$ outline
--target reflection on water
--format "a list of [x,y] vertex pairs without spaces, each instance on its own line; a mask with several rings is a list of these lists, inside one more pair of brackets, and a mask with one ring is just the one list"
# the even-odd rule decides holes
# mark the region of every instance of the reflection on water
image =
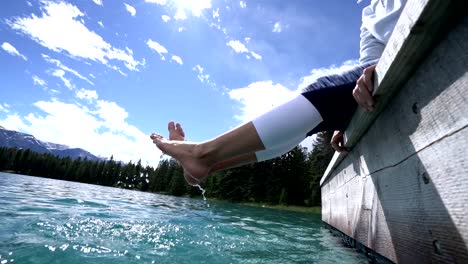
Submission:
[[99,186],[17,175],[0,173],[0,264],[13,263],[229,263],[366,263],[366,258],[345,247],[322,226],[319,215],[315,215],[236,205],[228,203],[205,201],[198,199],[181,198]]

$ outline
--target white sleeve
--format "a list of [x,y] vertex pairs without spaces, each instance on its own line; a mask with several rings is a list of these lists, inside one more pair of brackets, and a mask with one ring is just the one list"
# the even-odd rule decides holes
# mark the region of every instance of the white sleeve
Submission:
[[361,64],[365,64],[373,61],[377,61],[381,56],[385,47],[384,43],[378,40],[368,31],[366,27],[362,26],[361,28],[360,39],[360,57],[359,61]]
[[368,62],[380,58],[386,44],[387,44],[390,37],[402,11],[407,1],[408,0],[372,0],[370,4],[362,10],[362,16],[360,57],[360,62]]

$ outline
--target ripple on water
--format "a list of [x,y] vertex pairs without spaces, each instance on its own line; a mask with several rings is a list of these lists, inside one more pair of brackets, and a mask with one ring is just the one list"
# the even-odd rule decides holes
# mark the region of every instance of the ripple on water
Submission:
[[[0,228],[0,262],[14,260],[13,264],[18,263],[190,263],[285,263],[297,262],[310,263],[336,262],[359,263],[360,259],[347,249],[336,243],[327,232],[321,230],[319,217],[229,204],[151,194],[97,186],[14,175],[0,174],[0,217],[2,221]],[[33,193],[25,191],[25,188],[37,190]]]
[[58,204],[71,205],[77,205],[93,207],[100,208],[108,208],[109,206],[104,204],[95,202],[89,201],[73,198],[59,198],[61,199],[56,199],[52,200],[52,203]]

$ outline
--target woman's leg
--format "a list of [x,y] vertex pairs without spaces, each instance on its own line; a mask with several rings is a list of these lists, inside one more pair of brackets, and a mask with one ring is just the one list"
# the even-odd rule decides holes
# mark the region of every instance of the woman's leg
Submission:
[[244,165],[263,161],[275,158],[280,156],[288,152],[298,145],[301,141],[305,139],[305,134],[298,137],[290,140],[281,145],[275,146],[271,148],[259,151],[252,153],[245,154],[226,160],[220,162],[216,164],[211,168],[210,173],[212,173],[223,170],[238,167]]
[[[217,137],[202,143],[194,143],[182,141],[172,141],[166,140],[159,135],[155,134],[151,136],[154,142],[162,151],[178,160],[187,172],[195,178],[200,180],[208,175],[212,170],[215,165],[223,162],[229,166],[235,165],[233,161],[246,162],[250,163],[252,154],[265,149],[274,149],[276,145],[282,146],[281,142],[288,142],[292,139],[296,139],[300,137],[304,139],[307,133],[322,122],[322,118],[314,106],[303,95],[298,95],[296,98],[264,114],[256,119]],[[221,165],[219,168],[226,167]]]
[[[212,173],[223,170],[238,167],[244,165],[267,160],[280,156],[286,153],[291,150],[296,146],[304,139],[303,135],[298,136],[300,137],[290,139],[290,140],[285,142],[281,142],[281,145],[277,145],[272,148],[260,151],[253,153],[244,154],[227,160],[222,161],[214,165],[211,169],[209,173]],[[168,123],[169,140],[185,141],[185,133],[182,127],[179,123],[176,124],[172,121]],[[188,181],[193,179],[192,178],[188,178]]]

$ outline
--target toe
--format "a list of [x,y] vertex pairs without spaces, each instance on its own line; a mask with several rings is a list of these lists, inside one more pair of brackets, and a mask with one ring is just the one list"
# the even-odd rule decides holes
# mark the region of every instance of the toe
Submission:
[[175,129],[174,121],[170,121],[168,124],[168,128],[169,132],[176,130]]
[[152,140],[153,138],[153,142],[155,140],[160,140],[164,138],[160,135],[155,133],[152,133],[150,137]]
[[185,137],[185,134],[180,124],[178,122],[176,125],[177,130],[182,137]]

